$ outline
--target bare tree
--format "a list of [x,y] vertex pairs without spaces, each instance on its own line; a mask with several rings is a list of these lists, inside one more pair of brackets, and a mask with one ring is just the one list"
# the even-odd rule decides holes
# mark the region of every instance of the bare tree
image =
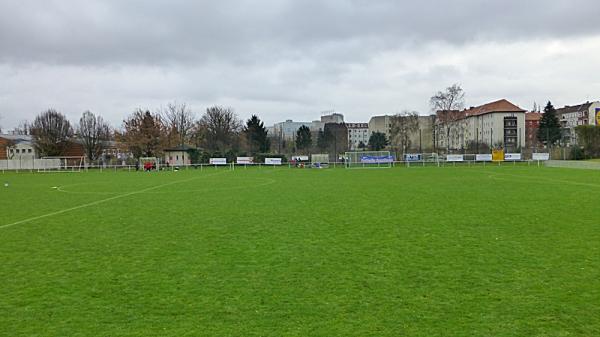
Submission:
[[91,111],[85,111],[79,121],[79,124],[77,128],[77,133],[81,140],[88,159],[93,161],[99,158],[106,146],[106,142],[110,140],[111,133],[111,129],[108,123],[104,121],[101,116],[95,116]]
[[62,114],[53,109],[49,109],[37,116],[31,126],[31,132],[34,144],[39,154],[43,156],[58,156],[63,155],[68,145],[68,140],[73,136],[73,130],[67,118]]
[[202,117],[197,128],[203,132],[202,138],[207,149],[213,151],[219,151],[223,152],[232,149],[237,146],[238,137],[242,127],[242,121],[237,117],[232,108],[226,108],[219,106],[215,106],[207,108],[206,112]]
[[459,84],[453,84],[444,91],[440,91],[430,98],[430,104],[433,111],[436,115],[438,125],[445,129],[446,133],[446,139],[447,151],[449,150],[450,144],[450,131],[456,121],[460,120],[463,117],[460,111],[464,106],[464,101],[465,93]]
[[151,113],[147,110],[138,109],[123,122],[123,130],[120,136],[121,140],[126,143],[128,148],[135,157],[140,157],[144,156],[148,157],[157,156],[160,152],[162,144],[163,146],[164,125],[160,115]]
[[195,116],[194,114],[186,103],[179,104],[175,103],[169,103],[162,114],[169,134],[169,139],[176,139],[177,145],[182,146],[190,141],[192,130],[194,128]]
[[416,112],[405,111],[392,117],[391,122],[391,133],[392,143],[396,145],[397,147],[402,149],[403,153],[410,148],[411,144],[410,138],[413,134],[419,130],[419,114]]
[[20,122],[18,126],[13,129],[13,130],[9,132],[14,135],[30,135],[31,133],[31,125],[26,121],[24,120]]

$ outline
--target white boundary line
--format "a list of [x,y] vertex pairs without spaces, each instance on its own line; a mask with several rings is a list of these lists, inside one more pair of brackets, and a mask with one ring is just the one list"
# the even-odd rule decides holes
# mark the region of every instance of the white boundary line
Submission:
[[191,179],[180,180],[167,183],[151,187],[136,191],[130,192],[84,204],[49,213],[38,216],[33,217],[8,224],[4,225],[0,225],[0,230],[22,224],[27,223],[32,221],[49,217],[56,215],[65,213],[83,208],[100,204],[110,201],[153,190],[157,189],[174,184],[186,182],[205,177],[220,174],[228,171],[222,171],[222,172],[190,178]]
[[[543,177],[535,177],[518,175],[514,174],[502,173],[495,172],[487,176],[493,180],[499,180],[510,181],[514,182],[515,181],[508,178],[504,178],[501,176],[506,176],[518,178],[531,182],[538,183],[542,183],[549,182],[557,184],[565,184],[577,186],[582,186],[600,188],[600,185],[596,184],[566,180],[562,180]],[[484,171],[478,171],[483,172]]]

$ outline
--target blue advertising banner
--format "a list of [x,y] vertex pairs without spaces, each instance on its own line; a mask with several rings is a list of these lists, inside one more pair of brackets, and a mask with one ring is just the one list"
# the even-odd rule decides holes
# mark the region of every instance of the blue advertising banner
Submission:
[[361,156],[361,163],[375,164],[386,163],[393,163],[394,161],[394,157],[390,155],[378,156],[372,156],[364,155],[366,156]]

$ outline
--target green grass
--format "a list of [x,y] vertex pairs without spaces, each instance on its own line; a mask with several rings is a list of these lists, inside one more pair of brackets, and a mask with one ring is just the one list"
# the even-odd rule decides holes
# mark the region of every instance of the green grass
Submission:
[[0,336],[496,336],[600,336],[600,171],[510,167],[423,167],[374,170],[343,170],[242,169],[144,173],[140,172],[47,174],[4,173],[0,177],[10,187],[0,189]]

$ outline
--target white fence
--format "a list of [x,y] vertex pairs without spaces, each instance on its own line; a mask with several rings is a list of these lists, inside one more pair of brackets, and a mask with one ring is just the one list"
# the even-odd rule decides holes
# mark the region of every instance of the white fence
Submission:
[[47,159],[38,159],[23,157],[25,158],[14,159],[10,159],[0,160],[0,170],[20,170],[57,169],[61,167],[61,163],[60,159],[55,158]]
[[[413,159],[401,161],[394,161],[391,166],[404,166],[408,167],[429,166],[436,166],[440,167],[451,166],[489,166],[522,165],[533,166],[531,165],[563,168],[592,169],[600,170],[600,162],[572,161],[552,160],[548,161],[540,160],[506,160],[493,162],[489,161],[489,157],[483,157],[476,155],[462,155],[462,161],[458,161],[459,157],[447,159],[442,157],[429,158],[421,157],[421,160],[414,161]],[[0,160],[0,172],[9,171],[23,171],[54,170],[62,168],[60,159],[56,158],[32,159],[34,158],[22,158],[18,159]],[[227,163],[223,165],[207,164],[191,164],[178,166],[164,167],[160,168],[166,170],[185,169],[183,170],[194,169],[202,170],[209,169],[214,169],[221,167],[232,170],[239,168],[259,168],[268,167],[273,168],[278,167],[293,168],[298,167],[292,163],[285,163],[277,164],[279,161],[274,162],[269,160],[267,164],[263,163],[254,163],[250,164],[238,163]],[[130,171],[143,170],[141,166],[131,165],[88,165],[81,168],[87,170],[110,171]],[[346,165],[342,162],[332,162],[327,166],[332,167],[343,167]],[[314,166],[304,163],[299,167],[306,168]]]

